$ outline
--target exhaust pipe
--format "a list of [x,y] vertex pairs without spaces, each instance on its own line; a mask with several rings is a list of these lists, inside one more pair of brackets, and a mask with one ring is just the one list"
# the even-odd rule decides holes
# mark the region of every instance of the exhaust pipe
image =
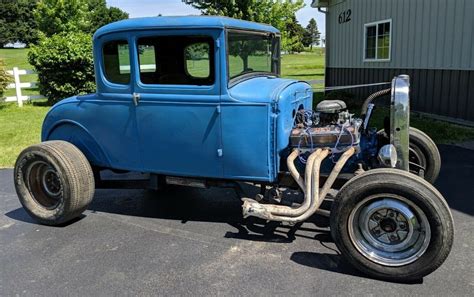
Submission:
[[319,149],[315,152],[311,154],[306,165],[304,182],[297,182],[301,177],[294,167],[294,161],[297,156],[297,150],[293,151],[287,161],[290,172],[302,190],[305,195],[305,199],[302,205],[296,209],[286,206],[265,204],[261,204],[251,199],[244,199],[243,208],[243,214],[244,218],[251,216],[258,217],[266,220],[288,222],[295,223],[304,221],[313,215],[319,208],[322,202],[342,169],[347,161],[355,152],[355,148],[351,147],[347,151],[343,153],[331,172],[319,194],[319,172],[321,163],[328,155],[330,151],[327,149],[323,150]]

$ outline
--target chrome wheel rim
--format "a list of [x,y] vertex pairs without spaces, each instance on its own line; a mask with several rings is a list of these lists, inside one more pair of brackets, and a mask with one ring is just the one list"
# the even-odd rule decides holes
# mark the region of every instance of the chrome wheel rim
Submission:
[[415,261],[425,253],[428,247],[431,236],[431,232],[428,220],[424,212],[412,202],[405,198],[394,194],[381,194],[368,197],[357,204],[349,216],[349,235],[352,242],[358,251],[366,258],[373,262],[387,266],[400,266],[409,264]]
[[36,202],[46,209],[54,209],[60,204],[63,191],[62,183],[56,170],[50,165],[44,161],[35,161],[28,166],[26,170],[26,180],[29,191]]

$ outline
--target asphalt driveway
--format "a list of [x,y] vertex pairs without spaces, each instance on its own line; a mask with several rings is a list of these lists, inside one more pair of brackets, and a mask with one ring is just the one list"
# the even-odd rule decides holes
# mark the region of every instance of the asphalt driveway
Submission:
[[233,191],[222,189],[201,190],[186,188],[173,188],[157,196],[141,190],[98,190],[93,202],[82,218],[62,227],[49,227],[36,224],[21,207],[16,196],[12,180],[12,170],[0,170],[0,296],[65,295],[305,295],[392,295],[469,296],[474,290],[474,151],[452,146],[439,146],[444,164],[436,187],[446,196],[454,214],[456,232],[453,250],[444,265],[432,274],[416,283],[410,284],[389,283],[370,279],[350,267],[339,254],[326,228],[318,218],[304,224],[291,227],[251,219],[242,221],[240,203]]

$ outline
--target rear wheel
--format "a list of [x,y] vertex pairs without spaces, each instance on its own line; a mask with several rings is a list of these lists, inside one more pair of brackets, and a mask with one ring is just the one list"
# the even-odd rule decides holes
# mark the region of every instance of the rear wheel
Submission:
[[16,191],[21,203],[30,216],[43,224],[52,225],[62,224],[79,216],[87,207],[93,198],[95,187],[93,173],[88,161],[79,149],[67,142],[61,141],[47,141],[27,148],[20,154],[15,164],[14,179]]
[[347,183],[340,191],[333,205],[331,213],[331,232],[337,246],[348,261],[358,269],[374,277],[394,281],[410,281],[418,279],[430,273],[439,267],[446,259],[451,249],[454,235],[452,215],[444,199],[434,187],[421,178],[397,169],[375,169],[354,178]]

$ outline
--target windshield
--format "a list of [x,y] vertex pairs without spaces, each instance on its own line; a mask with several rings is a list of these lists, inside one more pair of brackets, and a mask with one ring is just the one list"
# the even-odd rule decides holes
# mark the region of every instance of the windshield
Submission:
[[279,75],[279,38],[272,34],[255,33],[235,31],[228,31],[228,64],[229,78],[232,79],[244,74],[259,73],[264,72]]

